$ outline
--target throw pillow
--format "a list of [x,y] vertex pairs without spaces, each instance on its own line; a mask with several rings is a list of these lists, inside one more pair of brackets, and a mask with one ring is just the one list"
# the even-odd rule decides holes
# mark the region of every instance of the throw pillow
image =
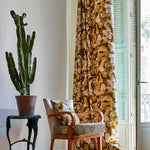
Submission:
[[[51,99],[51,103],[53,108],[54,113],[62,112],[67,111],[71,112],[73,116],[74,114],[75,118],[75,125],[78,124],[80,124],[79,118],[78,117],[74,111],[74,109],[70,107],[69,106],[68,104],[62,101],[59,101],[57,104],[56,100],[52,101]],[[68,114],[61,114],[63,115],[58,115],[57,117],[59,120],[61,124],[66,125],[70,125],[72,120],[70,115]]]

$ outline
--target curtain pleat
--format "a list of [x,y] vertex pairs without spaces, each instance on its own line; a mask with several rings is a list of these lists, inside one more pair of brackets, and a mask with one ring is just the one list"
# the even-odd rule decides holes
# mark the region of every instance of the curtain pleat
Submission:
[[[106,124],[106,130],[105,135],[103,138],[103,150],[119,150],[118,135],[118,117],[116,109],[116,87],[114,50],[113,18],[112,20],[113,13],[112,10],[112,0],[78,0],[77,20],[76,39],[75,63],[74,70],[74,84],[73,95],[75,110],[77,113],[81,112],[85,112],[91,110],[99,110],[103,112],[104,116],[104,120]],[[87,140],[81,140],[76,141],[76,149],[81,150],[97,150],[96,139],[89,139]],[[98,115],[92,114],[88,116],[82,116],[80,119],[81,123],[94,122],[98,122],[99,120]]]

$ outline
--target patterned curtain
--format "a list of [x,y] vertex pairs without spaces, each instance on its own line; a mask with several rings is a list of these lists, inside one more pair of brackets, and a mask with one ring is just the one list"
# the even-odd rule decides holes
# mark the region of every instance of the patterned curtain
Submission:
[[[77,26],[77,36],[75,56],[74,82],[74,90],[73,95],[75,110],[77,112],[83,112],[91,110],[99,110],[103,112],[105,120],[106,126],[106,130],[105,135],[103,139],[103,150],[119,150],[118,135],[118,129],[117,131],[118,123],[118,116],[116,110],[116,80],[115,75],[114,52],[114,38],[113,29],[112,6],[112,0],[78,0]],[[96,139],[86,140],[76,141],[76,149],[81,150],[97,150]],[[98,116],[94,115],[84,116],[80,119],[81,123],[94,122],[98,122]]]

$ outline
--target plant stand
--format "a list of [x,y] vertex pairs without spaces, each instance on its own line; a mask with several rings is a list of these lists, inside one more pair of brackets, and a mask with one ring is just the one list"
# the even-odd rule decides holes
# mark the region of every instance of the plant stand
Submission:
[[[19,142],[26,142],[27,144],[27,150],[29,150],[31,144],[32,146],[32,150],[35,150],[35,144],[37,136],[38,130],[38,121],[40,117],[41,119],[41,116],[40,115],[36,115],[34,116],[7,116],[6,127],[7,127],[6,131],[7,137],[9,144],[9,148],[10,146],[9,150],[12,150],[11,146],[12,148],[12,144],[13,145]],[[21,140],[19,140],[15,142],[11,143],[11,141],[9,135],[9,131],[11,127],[11,123],[10,120],[13,119],[27,119],[28,121],[26,125],[27,125],[28,129],[28,139],[26,140],[25,138]],[[33,139],[32,143],[30,140],[31,140],[32,129],[34,133]]]

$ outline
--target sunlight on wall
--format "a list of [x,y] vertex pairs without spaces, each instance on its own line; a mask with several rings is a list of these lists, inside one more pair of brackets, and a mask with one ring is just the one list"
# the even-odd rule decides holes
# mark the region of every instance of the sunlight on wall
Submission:
[[76,41],[76,32],[77,16],[77,0],[72,0],[71,3],[71,47],[69,51],[70,51],[70,58],[69,56],[70,62],[69,60],[70,64],[69,62],[70,65],[69,70],[69,98],[72,98],[73,92],[73,80],[74,74],[73,76],[74,72],[74,65],[75,53],[75,49],[76,43],[75,45]]

